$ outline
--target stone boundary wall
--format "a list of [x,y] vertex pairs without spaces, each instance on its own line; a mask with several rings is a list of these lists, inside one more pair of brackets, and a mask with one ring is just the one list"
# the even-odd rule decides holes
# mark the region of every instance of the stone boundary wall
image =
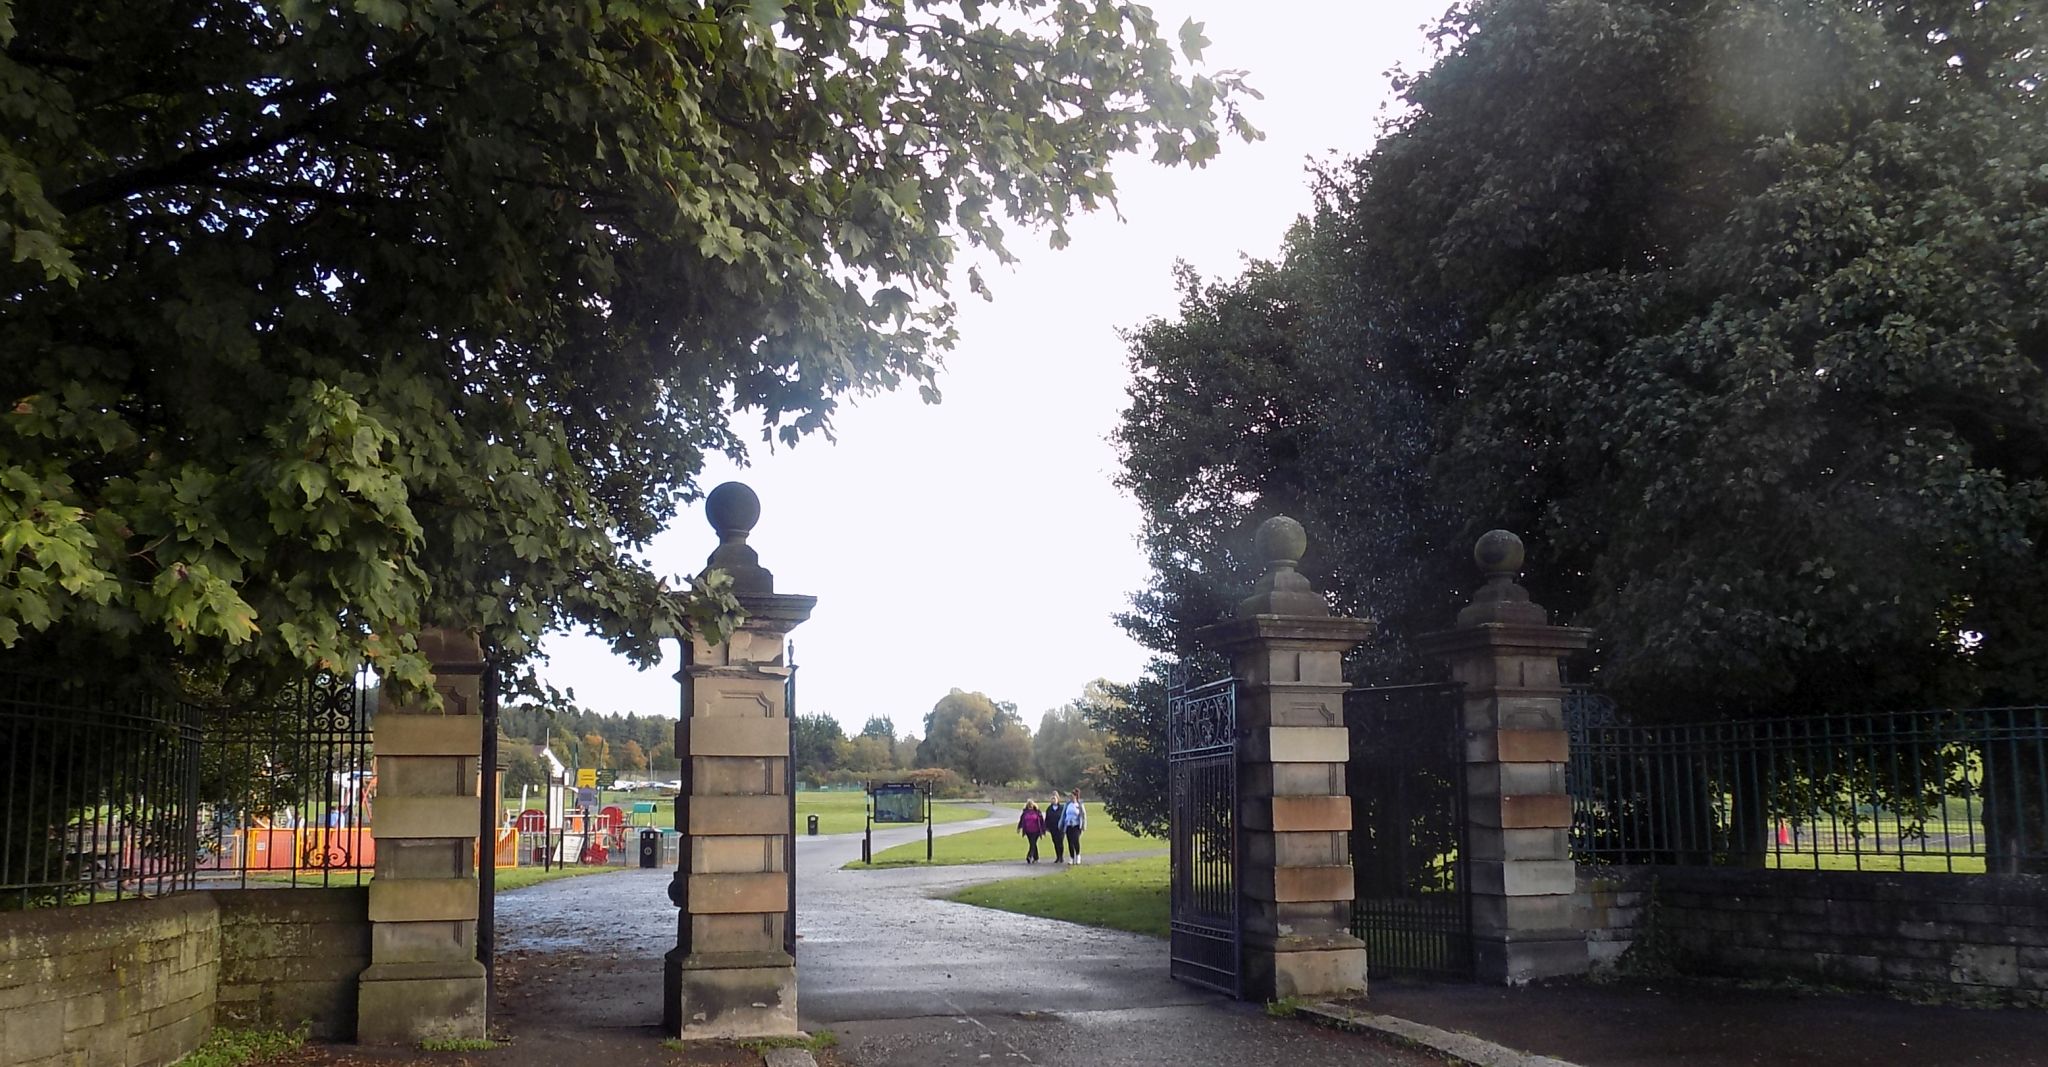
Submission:
[[1928,873],[1825,872],[1738,868],[1657,866],[1582,869],[1578,883],[1588,910],[1589,949],[1596,969],[1614,968],[1632,948],[1637,962],[1708,976],[1794,978],[1915,995],[2048,1007],[2048,878],[2029,875],[1959,875]]
[[352,1041],[356,1035],[358,977],[371,962],[367,887],[307,888],[224,891],[213,893],[219,908],[221,951],[218,1011],[220,1025],[260,1029],[291,1029],[306,1023],[313,1038],[330,1041]]
[[197,891],[162,897],[0,914],[0,1064],[14,1067],[158,1067],[174,1062],[200,1044],[215,1024],[288,1029],[307,1022],[315,1036],[344,1040],[355,1036],[355,978],[368,963],[369,935],[366,891],[352,888]]
[[149,1067],[173,1062],[199,1044],[213,1025],[220,964],[219,912],[209,894],[194,893],[162,898],[0,914],[0,1062],[15,1067],[72,1067],[77,1064]]

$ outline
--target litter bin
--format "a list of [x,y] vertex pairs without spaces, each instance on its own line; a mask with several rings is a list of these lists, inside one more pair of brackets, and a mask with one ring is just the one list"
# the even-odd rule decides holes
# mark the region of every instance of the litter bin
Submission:
[[652,828],[642,830],[639,836],[639,865],[643,868],[655,868],[659,866],[661,850],[661,831]]
[[809,836],[817,836],[819,833],[819,817],[815,814],[811,814],[807,816],[807,832]]

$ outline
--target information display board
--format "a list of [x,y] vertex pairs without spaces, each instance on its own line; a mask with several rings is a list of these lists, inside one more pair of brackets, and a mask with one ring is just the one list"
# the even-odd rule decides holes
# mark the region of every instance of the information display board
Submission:
[[875,823],[921,823],[926,821],[924,791],[915,783],[878,783],[871,788]]

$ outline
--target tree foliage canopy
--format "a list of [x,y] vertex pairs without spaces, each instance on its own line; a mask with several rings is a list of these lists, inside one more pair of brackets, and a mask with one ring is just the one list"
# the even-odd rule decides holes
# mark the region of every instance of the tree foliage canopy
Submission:
[[823,776],[839,764],[840,750],[846,739],[842,727],[835,717],[827,713],[819,712],[798,715],[794,724],[791,758],[795,761],[798,774],[808,781],[815,783],[823,780]]
[[1442,55],[1426,73],[1397,79],[1406,106],[1371,153],[1320,175],[1317,211],[1292,233],[1284,260],[1217,284],[1184,278],[1182,314],[1131,334],[1135,383],[1121,434],[1126,480],[1145,506],[1156,580],[1129,620],[1133,631],[1162,652],[1187,647],[1187,630],[1218,618],[1252,575],[1249,528],[1277,509],[1302,517],[1312,531],[1309,569],[1343,607],[1379,617],[1389,631],[1364,659],[1366,677],[1413,671],[1404,638],[1443,625],[1474,580],[1463,563],[1472,536],[1493,525],[1517,529],[1530,544],[1530,583],[1540,603],[1600,633],[1599,672],[1609,684],[1677,714],[2041,695],[2048,507],[2048,27],[2021,2],[1487,0],[1455,8],[1434,31]]
[[1039,779],[1056,788],[1069,790],[1083,785],[1092,793],[1098,789],[1105,767],[1105,737],[1087,718],[1086,709],[1094,703],[1111,699],[1112,683],[1100,678],[1089,683],[1080,698],[1043,714],[1039,727],[1033,732],[1031,764]]
[[1092,790],[1102,796],[1106,810],[1116,824],[1135,835],[1165,837],[1169,830],[1167,753],[1166,749],[1168,688],[1164,681],[1171,665],[1155,659],[1142,679],[1133,684],[1091,682],[1076,705],[1083,721],[1096,731],[1103,742],[1103,765]]
[[1204,41],[1192,23],[1171,43],[1144,7],[1048,0],[669,0],[639,4],[446,0],[193,0],[129,6],[0,0],[0,275],[0,646],[32,638],[52,647],[250,668],[376,665],[401,684],[424,678],[409,634],[420,625],[472,626],[515,662],[550,628],[586,626],[643,663],[685,626],[720,624],[734,605],[718,585],[660,582],[634,555],[692,494],[706,453],[745,454],[731,414],[757,418],[784,443],[828,428],[838,398],[912,383],[934,400],[937,358],[953,342],[947,272],[960,242],[1001,250],[1006,226],[1050,227],[1112,199],[1111,158],[1141,148],[1162,162],[1201,164],[1228,130],[1254,136],[1235,109],[1237,75],[1189,76]]
[[954,689],[938,701],[924,719],[925,735],[915,754],[918,767],[950,769],[977,784],[1004,784],[1026,776],[1031,770],[1032,740],[1028,729],[1023,724],[1013,703],[993,701],[984,694]]

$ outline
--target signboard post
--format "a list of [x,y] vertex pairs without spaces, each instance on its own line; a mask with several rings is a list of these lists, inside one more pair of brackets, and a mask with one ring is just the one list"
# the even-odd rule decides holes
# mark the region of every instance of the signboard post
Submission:
[[863,846],[863,862],[872,862],[872,825],[877,822],[898,824],[924,822],[927,829],[927,863],[933,859],[933,838],[930,788],[915,782],[890,782],[886,783],[871,783],[868,790],[870,802],[867,834]]

